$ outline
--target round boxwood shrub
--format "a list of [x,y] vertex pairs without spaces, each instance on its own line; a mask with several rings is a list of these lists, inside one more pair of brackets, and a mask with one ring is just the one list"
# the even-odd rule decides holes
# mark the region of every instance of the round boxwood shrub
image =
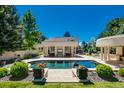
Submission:
[[106,65],[99,65],[96,67],[96,71],[99,77],[100,76],[101,78],[108,79],[112,79],[114,74],[114,73],[111,67]]
[[0,78],[6,76],[8,74],[8,70],[5,68],[0,68]]
[[122,77],[124,77],[124,69],[122,68],[121,67],[118,71],[118,75]]
[[25,77],[27,74],[28,76],[28,64],[27,64],[23,62],[16,62],[11,66],[10,70],[10,74],[11,72],[12,77],[18,78]]

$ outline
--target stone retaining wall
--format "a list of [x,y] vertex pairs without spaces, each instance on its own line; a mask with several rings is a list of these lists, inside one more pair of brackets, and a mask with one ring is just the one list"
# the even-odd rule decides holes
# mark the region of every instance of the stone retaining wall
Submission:
[[19,58],[22,58],[26,55],[31,54],[35,54],[39,52],[36,50],[29,50],[31,51],[27,50],[23,50],[25,51],[17,51],[13,52],[11,51],[5,52],[1,57],[0,55],[0,60],[7,60],[11,59],[16,58],[19,56],[21,57]]

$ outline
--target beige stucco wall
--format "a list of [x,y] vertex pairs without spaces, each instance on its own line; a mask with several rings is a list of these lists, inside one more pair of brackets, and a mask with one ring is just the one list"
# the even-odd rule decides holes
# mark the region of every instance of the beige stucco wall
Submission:
[[19,55],[21,56],[19,57],[24,57],[25,55],[37,53],[39,52],[35,50],[30,50],[32,51],[19,51],[11,52],[13,51],[5,52],[1,57],[0,55],[0,60],[8,59],[15,58]]
[[[117,48],[116,49],[116,53],[114,59],[119,60],[120,60],[120,58],[123,54],[124,38],[124,35],[114,35],[116,36],[112,36],[99,39],[96,41],[96,46],[99,47],[106,49],[108,46],[108,48],[113,47]],[[106,58],[109,54],[110,56],[109,51],[107,56],[104,52],[104,56],[105,54],[104,60],[106,60],[105,56]],[[101,54],[102,54],[102,53],[101,52]]]
[[119,55],[123,55],[123,47],[117,47],[116,50],[116,54]]

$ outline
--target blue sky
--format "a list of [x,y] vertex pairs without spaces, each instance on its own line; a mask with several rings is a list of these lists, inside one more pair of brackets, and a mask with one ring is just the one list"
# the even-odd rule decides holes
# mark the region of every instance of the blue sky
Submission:
[[30,9],[35,17],[36,17],[36,21],[38,25],[39,29],[46,37],[51,38],[55,37],[59,37],[63,36],[63,35],[65,31],[69,31],[73,37],[74,36],[79,37],[80,41],[88,41],[92,38],[94,38],[98,36],[105,28],[106,24],[111,20],[115,18],[122,17],[124,17],[124,6],[94,6],[89,5],[89,6],[84,5],[80,6],[43,6],[44,5],[38,6],[34,6],[25,5],[27,6],[22,5],[24,6],[16,6],[18,14],[22,17],[25,12]]

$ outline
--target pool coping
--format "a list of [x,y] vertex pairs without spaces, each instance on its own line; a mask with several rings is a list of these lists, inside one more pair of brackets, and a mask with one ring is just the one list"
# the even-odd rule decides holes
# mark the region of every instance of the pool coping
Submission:
[[[58,61],[59,60],[59,61],[63,61],[64,60],[64,61],[93,61],[97,63],[104,64],[109,66],[112,67],[113,70],[118,70],[119,68],[117,68],[116,66],[113,66],[113,65],[108,64],[105,61],[101,60],[99,58],[96,58],[91,56],[86,56],[86,55],[78,55],[79,57],[76,58],[76,57],[72,57],[71,58],[69,57],[69,58],[63,58],[63,57],[60,57],[58,58],[58,57],[54,57],[53,59],[52,57],[41,57],[41,58],[32,58],[32,59],[25,59],[25,60],[22,60],[23,62],[26,62],[26,63],[36,62],[36,61]],[[79,58],[80,57],[80,58]]]

